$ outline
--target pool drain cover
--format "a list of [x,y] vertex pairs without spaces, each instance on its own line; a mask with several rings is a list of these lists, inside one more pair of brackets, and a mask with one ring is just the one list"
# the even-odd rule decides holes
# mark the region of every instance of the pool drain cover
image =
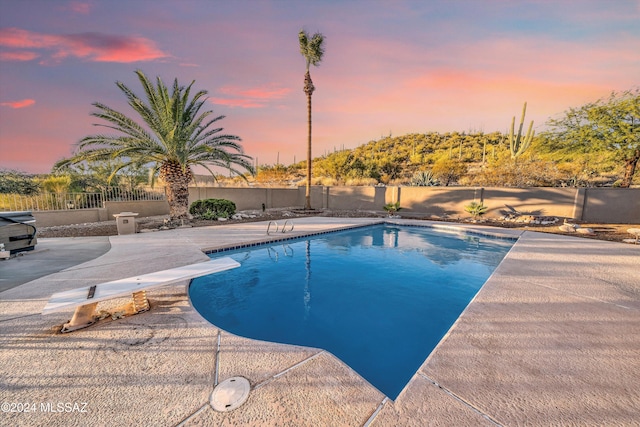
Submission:
[[235,409],[242,405],[248,398],[250,389],[250,384],[248,380],[242,377],[233,377],[223,381],[215,387],[210,399],[210,403],[214,410],[221,412],[227,412]]

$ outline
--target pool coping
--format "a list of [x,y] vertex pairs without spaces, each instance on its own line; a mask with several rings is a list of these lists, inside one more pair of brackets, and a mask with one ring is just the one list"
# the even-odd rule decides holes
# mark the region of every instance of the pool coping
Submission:
[[[188,304],[185,284],[150,293],[152,311],[64,336],[51,334],[51,325],[66,320],[66,315],[40,316],[39,311],[53,291],[77,287],[79,282],[92,283],[209,259],[201,250],[213,247],[205,241],[218,240],[216,246],[230,245],[242,234],[245,241],[257,240],[267,223],[111,237],[112,250],[100,258],[0,293],[1,375],[6,386],[0,393],[3,400],[50,402],[90,399],[88,413],[1,413],[0,418],[23,425],[63,422],[124,425],[135,422],[169,425],[257,424],[266,425],[422,425],[426,422],[436,425],[589,424],[631,424],[640,407],[639,362],[626,356],[640,350],[640,338],[636,335],[640,299],[637,246],[499,228],[497,233],[520,237],[498,268],[395,401],[390,401],[334,357],[321,350],[259,342],[234,336],[207,324]],[[237,374],[248,377],[253,387],[248,402],[230,413],[216,413],[207,402],[215,382]],[[312,218],[298,221],[302,232],[344,227],[373,220]],[[452,227],[473,231],[488,228],[458,223]],[[101,384],[101,378],[110,378],[108,388]],[[403,224],[423,221],[398,220]],[[611,328],[604,334],[601,324]],[[149,250],[136,250],[141,244]]]

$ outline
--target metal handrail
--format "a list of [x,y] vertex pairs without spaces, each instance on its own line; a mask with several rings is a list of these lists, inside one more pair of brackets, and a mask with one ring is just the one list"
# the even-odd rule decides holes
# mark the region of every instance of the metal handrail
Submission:
[[273,221],[269,221],[266,234],[268,235],[271,233],[269,233],[271,225],[274,224],[275,226],[275,230],[276,234],[278,230],[278,226],[277,222]]
[[282,228],[282,231],[280,232],[285,233],[286,231],[286,227],[287,223],[289,223],[291,227],[288,231],[290,232],[293,231],[294,227],[293,222],[290,220],[286,220]]

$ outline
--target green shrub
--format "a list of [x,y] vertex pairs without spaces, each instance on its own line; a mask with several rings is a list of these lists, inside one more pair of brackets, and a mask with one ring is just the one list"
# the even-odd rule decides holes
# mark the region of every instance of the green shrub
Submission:
[[228,218],[235,214],[236,210],[236,206],[234,202],[224,199],[204,199],[202,200],[198,200],[192,203],[189,209],[189,213],[195,217],[195,218],[211,220],[219,218]]
[[411,186],[438,186],[438,181],[433,175],[432,171],[418,171],[413,174],[411,181]]
[[483,215],[487,212],[488,208],[487,206],[480,202],[472,201],[470,204],[464,207],[465,211],[471,214],[475,220],[476,219]]
[[392,215],[396,212],[400,210],[401,210],[400,203],[401,202],[396,202],[394,203],[389,203],[384,206],[384,210],[388,212],[389,212],[390,215]]

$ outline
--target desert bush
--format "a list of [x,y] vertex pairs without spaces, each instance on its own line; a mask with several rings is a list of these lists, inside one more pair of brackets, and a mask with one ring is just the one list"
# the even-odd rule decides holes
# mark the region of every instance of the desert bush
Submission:
[[432,167],[432,176],[445,186],[447,186],[456,182],[466,173],[467,167],[463,162],[445,157],[441,157]]
[[330,186],[335,186],[340,184],[340,181],[334,178],[330,177],[318,177],[315,185]]
[[196,218],[203,219],[207,219],[228,218],[235,214],[236,210],[236,206],[234,202],[224,199],[205,199],[201,200],[198,200],[192,203],[188,212]]
[[360,178],[354,178],[348,179],[345,183],[346,186],[375,186],[378,182],[379,181],[374,178],[367,178],[364,177]]
[[513,160],[508,153],[501,153],[496,160],[489,161],[489,165],[472,176],[469,176],[460,183],[467,185],[489,186],[522,187],[553,186],[558,184],[561,180],[561,176],[554,162],[544,160],[532,155],[525,154],[516,161]]

